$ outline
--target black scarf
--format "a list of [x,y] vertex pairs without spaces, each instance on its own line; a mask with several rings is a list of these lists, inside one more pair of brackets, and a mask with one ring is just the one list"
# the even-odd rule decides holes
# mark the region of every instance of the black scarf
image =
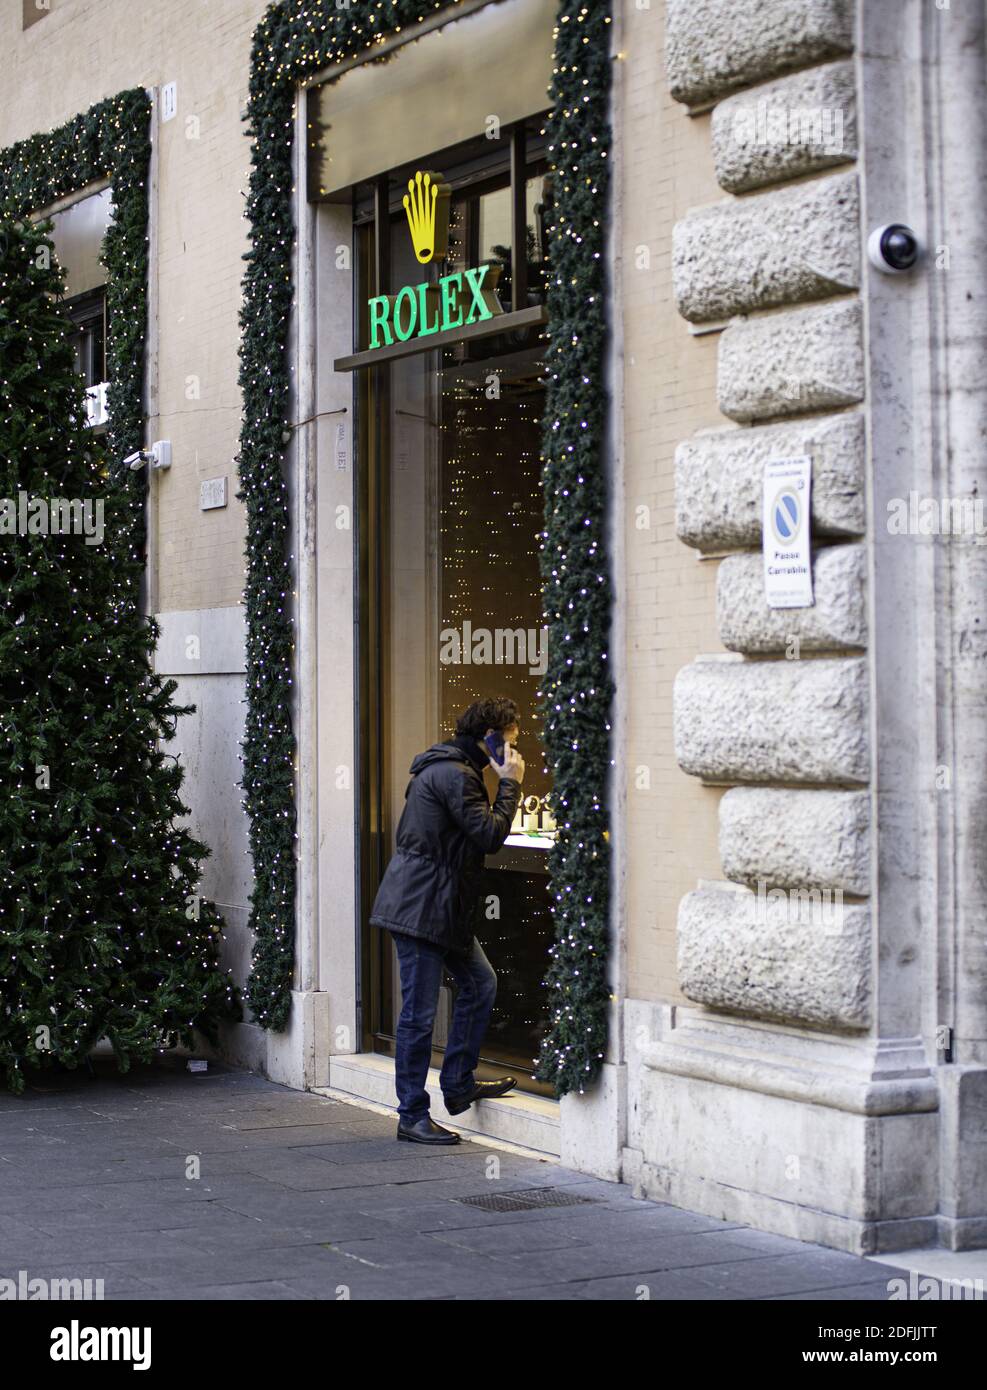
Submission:
[[471,763],[481,774],[490,761],[489,755],[479,747],[477,742],[473,737],[463,734],[457,734],[449,742],[459,748]]

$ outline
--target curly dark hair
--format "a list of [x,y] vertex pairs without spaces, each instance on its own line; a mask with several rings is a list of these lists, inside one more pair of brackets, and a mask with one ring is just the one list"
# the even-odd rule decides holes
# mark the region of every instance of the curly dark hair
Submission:
[[475,701],[457,718],[456,735],[467,735],[477,739],[482,739],[489,728],[501,732],[520,722],[517,703],[508,697],[497,697],[490,699]]

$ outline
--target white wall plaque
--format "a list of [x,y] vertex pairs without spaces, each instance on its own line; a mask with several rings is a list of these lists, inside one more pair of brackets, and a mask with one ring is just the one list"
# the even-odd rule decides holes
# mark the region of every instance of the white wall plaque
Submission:
[[227,476],[202,481],[200,488],[200,511],[225,507],[227,503]]
[[174,118],[177,113],[177,83],[173,81],[163,85],[161,89],[161,122],[167,122]]
[[770,608],[793,608],[813,606],[811,559],[810,498],[811,490],[811,457],[801,456],[788,459],[768,460],[764,469],[762,531],[762,546],[766,602]]

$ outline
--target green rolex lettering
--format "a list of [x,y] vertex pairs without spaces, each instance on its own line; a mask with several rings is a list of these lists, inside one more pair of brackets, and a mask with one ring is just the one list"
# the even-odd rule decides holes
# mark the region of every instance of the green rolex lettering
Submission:
[[442,295],[442,315],[441,326],[444,331],[463,325],[463,311],[461,302],[462,288],[462,274],[457,272],[443,277],[440,282]]
[[378,328],[382,329],[384,337],[384,345],[392,345],[393,339],[387,321],[389,310],[389,299],[385,296],[369,299],[368,304],[370,315],[370,348],[376,348],[381,345],[378,336]]
[[[418,302],[415,288],[406,286],[397,295],[394,308],[394,331],[398,339],[403,342],[415,335],[418,315]],[[406,330],[402,328],[401,317],[404,304],[408,306],[408,322]]]
[[418,315],[419,325],[418,336],[428,336],[438,331],[440,326],[439,306],[436,302],[434,320],[430,325],[427,319],[428,295],[432,287],[427,283],[422,283],[417,287],[418,293]]
[[473,297],[469,315],[466,319],[466,324],[490,319],[495,316],[486,303],[482,290],[483,282],[489,269],[489,265],[483,265],[477,268],[465,270],[465,277]]

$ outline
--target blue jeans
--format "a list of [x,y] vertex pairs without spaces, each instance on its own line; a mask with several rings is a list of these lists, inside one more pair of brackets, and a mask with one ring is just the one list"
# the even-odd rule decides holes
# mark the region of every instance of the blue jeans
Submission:
[[443,972],[447,969],[459,986],[439,1080],[444,1099],[451,1100],[469,1093],[475,1084],[474,1070],[496,996],[497,976],[475,937],[470,956],[453,952],[434,943],[397,932],[391,932],[400,967],[402,1006],[396,1030],[395,1082],[399,1102],[398,1113],[402,1123],[414,1124],[429,1114],[429,1096],[426,1085],[431,1055],[433,1030]]

